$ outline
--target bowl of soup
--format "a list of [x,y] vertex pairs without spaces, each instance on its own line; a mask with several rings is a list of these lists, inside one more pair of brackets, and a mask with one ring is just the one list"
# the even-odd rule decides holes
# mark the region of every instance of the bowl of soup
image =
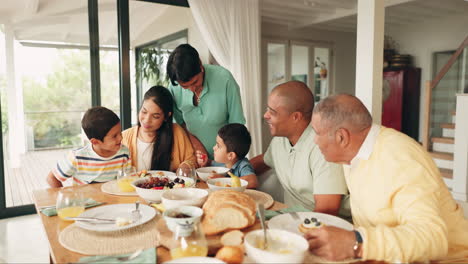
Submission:
[[196,170],[197,174],[201,180],[206,181],[204,182],[208,181],[209,177],[213,176],[214,175],[219,175],[226,176],[228,171],[231,169],[224,167],[217,167],[213,166],[211,167],[205,167],[199,168]]
[[232,185],[232,181],[230,177],[225,177],[227,178],[221,178],[209,179],[207,182],[209,189],[213,190],[213,191],[225,189],[230,189],[235,191],[244,192],[247,187],[248,183],[246,180],[240,179],[241,186],[239,187],[233,187]]
[[307,240],[302,236],[288,231],[277,229],[268,229],[267,234],[268,246],[264,249],[264,242],[263,229],[250,231],[244,238],[244,243],[247,254],[255,263],[302,263],[309,246]]

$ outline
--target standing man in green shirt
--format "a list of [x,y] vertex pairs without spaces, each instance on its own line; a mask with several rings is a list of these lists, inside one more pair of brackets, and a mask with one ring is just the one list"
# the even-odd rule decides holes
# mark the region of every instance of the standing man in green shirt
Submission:
[[203,153],[207,153],[210,159],[213,159],[213,147],[216,143],[216,137],[218,130],[226,124],[235,123],[245,124],[245,118],[243,112],[239,87],[232,75],[228,70],[220,66],[206,64],[202,64],[197,51],[189,44],[181,44],[170,54],[167,65],[167,74],[171,82],[168,88],[173,95],[175,104],[174,109],[174,120],[185,128],[189,135],[194,149]]
[[314,103],[314,97],[307,85],[298,81],[291,81],[279,85],[273,89],[269,96],[267,109],[264,116],[273,138],[266,152],[252,159],[251,162],[258,176],[269,168],[273,168],[284,190],[284,201],[289,206],[300,205],[312,211],[342,216],[346,218],[350,216],[349,207],[348,192],[341,165],[327,162],[314,141],[315,134],[310,125]]

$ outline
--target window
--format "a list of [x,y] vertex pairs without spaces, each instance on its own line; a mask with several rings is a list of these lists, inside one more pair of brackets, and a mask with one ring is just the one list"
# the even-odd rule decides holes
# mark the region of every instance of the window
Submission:
[[135,47],[136,61],[137,91],[137,104],[140,108],[141,101],[146,90],[155,85],[161,85],[167,87],[170,81],[166,77],[166,66],[169,55],[175,48],[181,44],[188,43],[188,30],[186,29],[157,40]]

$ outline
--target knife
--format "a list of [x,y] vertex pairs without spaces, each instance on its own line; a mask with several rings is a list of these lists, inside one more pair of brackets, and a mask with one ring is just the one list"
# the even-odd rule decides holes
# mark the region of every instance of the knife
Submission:
[[93,217],[65,217],[65,219],[70,220],[80,221],[93,222],[101,222],[110,223],[114,223],[117,221],[114,219],[99,218]]

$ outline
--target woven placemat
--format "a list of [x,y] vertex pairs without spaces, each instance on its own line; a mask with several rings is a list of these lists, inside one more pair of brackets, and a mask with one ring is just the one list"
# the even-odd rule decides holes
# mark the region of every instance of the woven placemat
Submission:
[[130,253],[140,249],[144,249],[159,246],[160,235],[156,227],[156,223],[160,216],[157,216],[150,221],[142,225],[137,226],[133,228],[112,232],[97,232],[83,229],[74,224],[67,227],[59,234],[59,241],[61,245],[69,250],[82,254],[89,255],[106,255]]
[[266,209],[270,208],[274,203],[272,196],[267,193],[255,190],[249,189],[248,189],[243,193],[247,194],[258,203],[263,204],[265,208]]

